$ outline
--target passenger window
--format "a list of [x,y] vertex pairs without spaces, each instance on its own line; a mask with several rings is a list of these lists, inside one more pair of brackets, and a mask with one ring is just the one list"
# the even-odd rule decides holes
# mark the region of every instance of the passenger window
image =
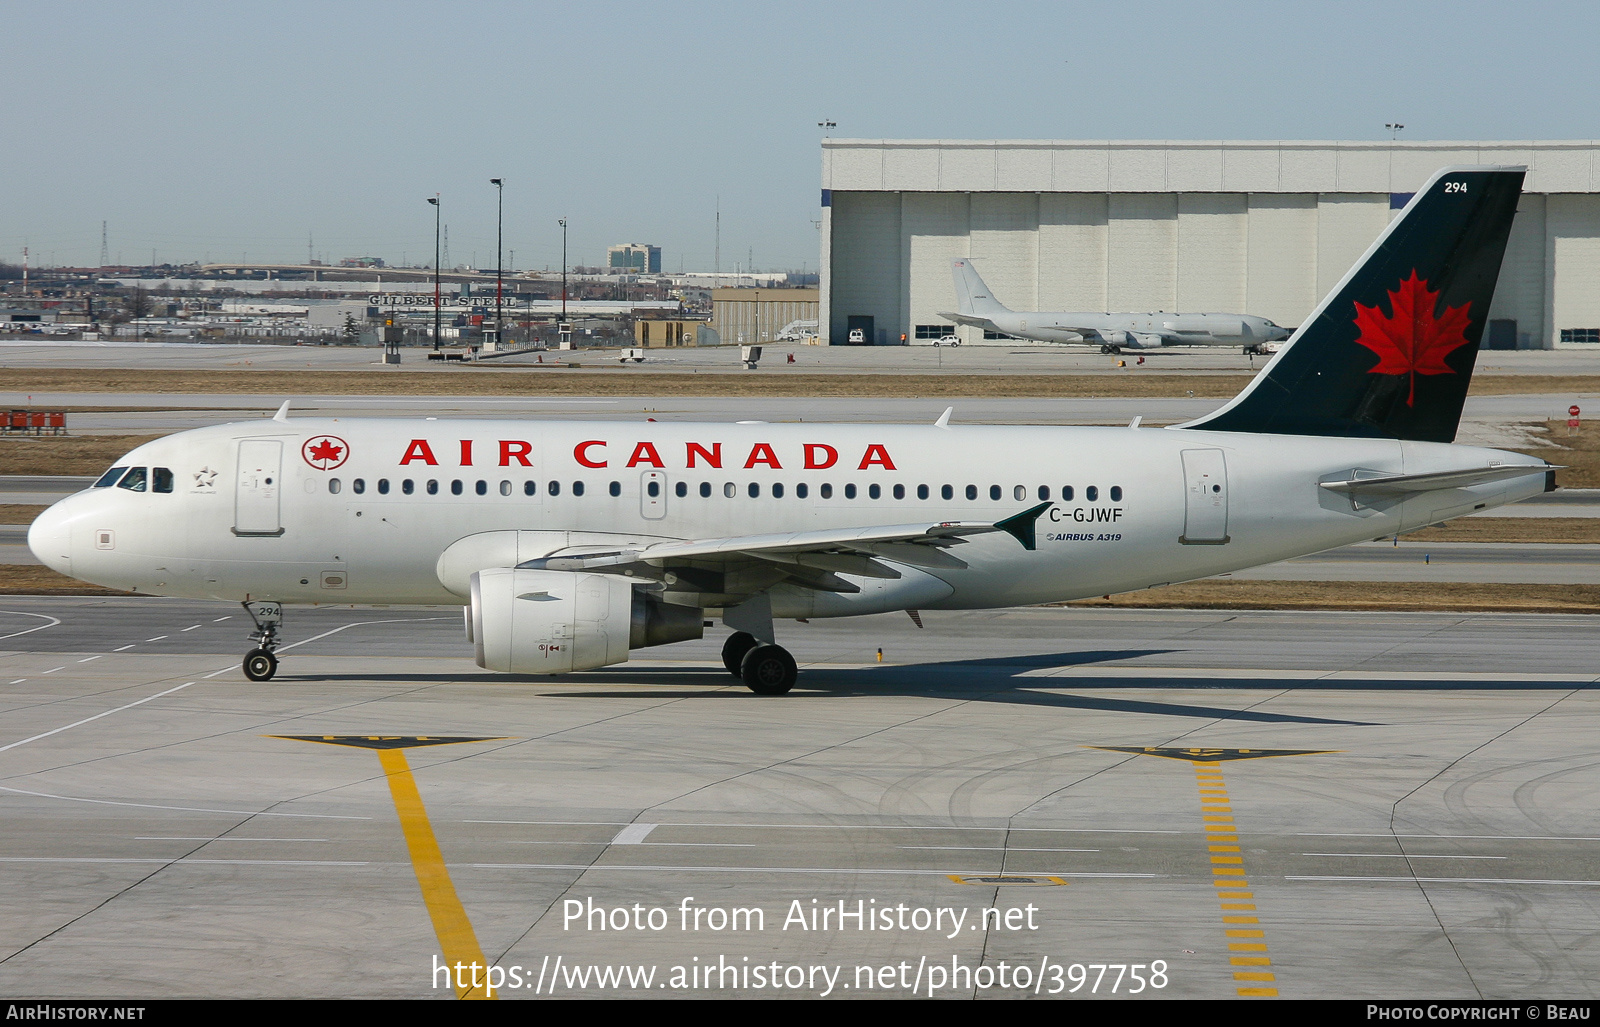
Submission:
[[857,489],[854,483],[847,483],[844,488],[844,494],[846,499],[855,499],[857,494]]
[[406,479],[402,481],[401,490],[404,495],[412,495],[414,492],[415,484],[412,479]]
[[339,494],[342,488],[342,481],[338,478],[330,478],[328,481],[328,490],[330,494]]
[[1112,486],[1109,491],[1110,499],[1114,502],[1118,502],[1122,501],[1123,491],[1121,486]]
[[869,485],[868,492],[870,498],[875,500],[881,498],[881,489],[880,485],[874,483]]
[[709,498],[712,494],[712,487],[710,482],[701,482],[699,489],[699,493],[702,498]]
[[620,482],[615,480],[610,482],[608,492],[613,497],[618,497],[621,493],[621,487]]
[[797,498],[803,499],[807,498],[809,491],[807,483],[800,483],[796,485],[796,494]]
[[92,487],[98,488],[109,487],[116,484],[128,469],[127,466],[118,466],[108,470]]
[[661,491],[660,482],[651,479],[647,486],[647,493],[649,497],[654,498],[659,497]]
[[523,490],[525,495],[530,497],[536,495],[536,481],[528,480],[524,482]]
[[584,495],[585,485],[583,481],[575,481],[572,485],[572,494],[575,496],[580,496]]
[[949,500],[953,499],[954,490],[952,485],[946,484],[941,487],[941,498],[945,500]]
[[512,482],[508,480],[501,480],[499,487],[499,491],[502,496],[511,496],[513,489]]
[[989,496],[992,501],[997,501],[1001,499],[1002,493],[1001,487],[997,485],[991,485],[989,491]]
[[675,485],[674,490],[677,497],[682,498],[687,497],[688,489],[686,482],[678,481]]
[[389,492],[390,484],[388,479],[379,479],[377,483],[377,492],[382,495],[387,495]]
[[978,497],[978,490],[976,485],[970,484],[965,487],[965,495],[967,500],[976,500]]
[[1024,500],[1026,494],[1024,486],[1019,484],[1015,486],[1013,491],[1014,499],[1018,501]]
[[920,500],[928,500],[930,493],[929,486],[925,484],[920,484],[917,489],[917,498]]
[[168,468],[155,466],[152,470],[152,490],[157,493],[173,493],[174,473]]
[[547,490],[547,495],[554,497],[559,496],[560,492],[560,482],[552,480],[548,483]]
[[833,495],[833,488],[831,483],[823,483],[820,488],[820,497],[824,499],[830,499]]
[[725,498],[733,498],[736,494],[736,485],[730,481],[724,484],[723,491]]
[[438,494],[439,488],[439,484],[437,480],[429,480],[426,485],[426,490],[427,494],[432,495]]
[[363,494],[365,490],[365,484],[364,479],[360,478],[352,480],[352,491],[356,494]]
[[780,483],[775,483],[772,487],[772,497],[780,499],[784,497],[784,485]]
[[1098,486],[1087,486],[1085,490],[1085,497],[1087,501],[1094,502],[1098,500]]
[[486,481],[479,479],[475,485],[475,491],[477,495],[482,496],[487,494],[488,489]]
[[142,492],[146,491],[147,485],[147,469],[143,467],[134,467],[121,480],[118,484],[119,488],[127,489],[131,491]]
[[456,479],[452,480],[450,488],[451,494],[458,496],[463,494],[463,481]]
[[759,498],[760,494],[760,485],[757,483],[750,483],[748,487],[748,494],[750,498]]
[[1074,487],[1069,485],[1067,486],[1063,486],[1061,490],[1061,497],[1063,501],[1070,502],[1074,499]]
[[1050,498],[1050,487],[1042,485],[1038,487],[1038,498],[1047,502]]

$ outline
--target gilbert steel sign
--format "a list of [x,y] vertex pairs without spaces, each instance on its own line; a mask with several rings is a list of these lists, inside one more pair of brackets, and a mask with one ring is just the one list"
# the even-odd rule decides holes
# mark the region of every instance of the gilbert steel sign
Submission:
[[[431,307],[435,304],[432,292],[424,294],[394,294],[386,293],[369,295],[367,304],[377,306],[424,306]],[[480,305],[486,298],[480,294],[464,299],[456,295],[448,295],[441,297],[441,304],[447,306],[458,306],[469,301],[477,301]],[[512,295],[508,292],[503,294],[503,298],[508,298]]]

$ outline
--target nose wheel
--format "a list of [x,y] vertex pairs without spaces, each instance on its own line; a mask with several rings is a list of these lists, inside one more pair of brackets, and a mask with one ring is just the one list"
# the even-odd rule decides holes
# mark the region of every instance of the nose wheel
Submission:
[[276,656],[269,650],[258,648],[248,652],[243,661],[243,671],[246,677],[253,681],[263,681],[270,680],[275,674],[278,664]]
[[279,662],[273,651],[279,646],[279,633],[282,621],[282,605],[276,602],[247,601],[242,604],[257,628],[249,637],[258,644],[245,655],[242,666],[245,676],[252,681],[268,681],[275,675]]

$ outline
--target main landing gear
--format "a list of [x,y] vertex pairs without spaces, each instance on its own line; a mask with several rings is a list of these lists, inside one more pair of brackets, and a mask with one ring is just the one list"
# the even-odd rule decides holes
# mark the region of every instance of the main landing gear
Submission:
[[274,602],[247,601],[242,604],[255,624],[257,630],[248,637],[259,644],[245,655],[242,666],[245,676],[252,681],[265,681],[273,678],[278,666],[278,660],[274,653],[279,644],[279,631],[282,621],[282,608],[280,603]]
[[761,643],[748,632],[738,631],[729,636],[724,645],[722,655],[725,667],[735,676],[741,678],[752,691],[760,695],[778,695],[789,692],[797,680],[797,667],[793,658],[786,649],[775,644]]

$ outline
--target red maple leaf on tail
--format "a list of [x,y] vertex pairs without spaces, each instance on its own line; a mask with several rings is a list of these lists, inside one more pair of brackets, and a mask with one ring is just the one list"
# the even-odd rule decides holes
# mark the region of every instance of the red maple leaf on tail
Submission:
[[1386,316],[1379,306],[1367,307],[1356,301],[1356,325],[1361,330],[1356,342],[1376,353],[1381,359],[1368,373],[1410,375],[1410,389],[1407,406],[1414,406],[1416,374],[1432,375],[1457,373],[1443,360],[1447,355],[1470,342],[1463,333],[1469,322],[1470,301],[1459,307],[1447,307],[1442,317],[1434,316],[1439,292],[1430,290],[1414,269],[1409,278],[1401,281],[1398,289],[1388,293],[1392,314]]

